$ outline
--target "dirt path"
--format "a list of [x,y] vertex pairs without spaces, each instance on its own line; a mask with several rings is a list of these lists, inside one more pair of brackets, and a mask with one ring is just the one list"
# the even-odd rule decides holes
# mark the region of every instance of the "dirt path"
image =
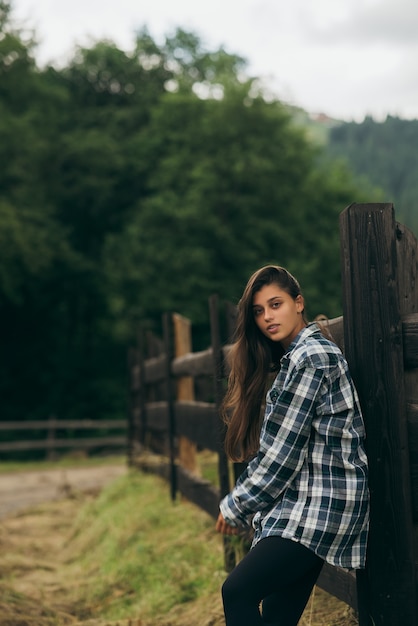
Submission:
[[65,498],[76,492],[99,489],[119,476],[127,472],[127,466],[122,465],[106,465],[93,467],[65,468],[46,470],[36,470],[28,472],[19,472],[0,474],[0,519],[19,512],[29,507],[45,502]]

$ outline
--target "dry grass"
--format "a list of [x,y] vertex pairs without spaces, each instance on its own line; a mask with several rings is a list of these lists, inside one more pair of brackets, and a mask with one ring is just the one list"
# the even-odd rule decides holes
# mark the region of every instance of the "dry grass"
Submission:
[[[225,626],[219,590],[224,576],[221,538],[213,531],[213,521],[204,513],[186,502],[170,505],[165,484],[157,478],[137,474],[118,480],[100,493],[78,494],[74,497],[36,507],[0,523],[0,549],[2,556],[0,579],[0,626]],[[357,624],[347,606],[316,588],[299,626],[353,626]]]

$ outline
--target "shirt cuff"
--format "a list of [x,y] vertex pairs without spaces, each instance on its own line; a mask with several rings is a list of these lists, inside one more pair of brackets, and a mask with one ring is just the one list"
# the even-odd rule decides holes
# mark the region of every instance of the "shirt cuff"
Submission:
[[241,516],[234,505],[234,501],[230,493],[220,502],[220,511],[225,520],[229,525],[234,527],[239,526],[247,526],[248,524],[245,516]]

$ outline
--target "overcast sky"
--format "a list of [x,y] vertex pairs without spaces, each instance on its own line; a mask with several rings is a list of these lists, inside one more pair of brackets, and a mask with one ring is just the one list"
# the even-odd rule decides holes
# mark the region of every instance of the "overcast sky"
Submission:
[[323,112],[339,119],[362,121],[365,115],[371,115],[376,119],[383,119],[389,114],[418,119],[418,0],[113,0],[13,0],[14,15],[35,29],[40,44],[37,55],[39,62],[65,62],[76,44],[90,44],[96,39],[109,38],[126,51],[132,50],[135,31],[146,25],[157,43],[178,26],[196,33],[209,50],[223,45],[228,52],[239,54],[247,59],[249,74],[266,78],[271,88],[279,98],[315,113]]

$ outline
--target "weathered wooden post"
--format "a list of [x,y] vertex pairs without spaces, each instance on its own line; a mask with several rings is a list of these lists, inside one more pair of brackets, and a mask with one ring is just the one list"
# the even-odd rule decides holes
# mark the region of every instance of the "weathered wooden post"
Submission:
[[[404,375],[405,391],[407,406],[408,427],[410,462],[412,498],[412,504],[415,535],[417,542],[418,518],[418,344],[417,340],[418,336],[418,242],[414,234],[401,224],[397,224],[397,252],[399,265],[403,268],[402,274],[397,282],[402,317],[403,321]],[[416,543],[415,552],[415,563],[418,563],[418,547]]]
[[163,316],[163,328],[165,351],[165,376],[168,411],[169,452],[170,460],[170,473],[171,497],[173,501],[176,499],[177,491],[177,482],[176,453],[176,438],[175,407],[174,408],[175,399],[171,370],[171,363],[174,357],[173,340],[172,317],[172,313],[165,313]]
[[407,421],[403,374],[402,326],[397,281],[396,227],[393,204],[353,204],[346,208],[340,217],[345,352],[358,390],[366,424],[368,454],[370,469],[371,511],[371,528],[366,571],[358,573],[359,607],[359,626],[417,626],[417,601],[414,558],[413,529],[407,435]]
[[[190,320],[174,312],[173,317],[174,339],[174,351],[176,358],[192,352],[191,324]],[[178,448],[179,462],[184,468],[193,473],[198,473],[197,452],[197,447],[195,443],[185,436],[178,436]],[[193,376],[182,376],[177,379],[177,401],[191,401],[195,400]]]

